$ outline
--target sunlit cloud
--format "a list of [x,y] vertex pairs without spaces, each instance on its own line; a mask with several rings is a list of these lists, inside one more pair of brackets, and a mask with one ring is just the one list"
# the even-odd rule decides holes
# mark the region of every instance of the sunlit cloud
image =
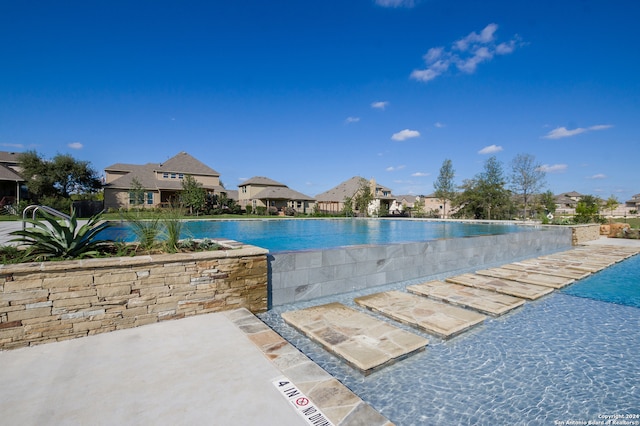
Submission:
[[397,141],[403,141],[411,138],[415,138],[420,136],[420,133],[415,130],[405,129],[398,132],[396,133],[391,136],[391,139]]
[[21,144],[5,143],[1,143],[0,146],[10,148],[16,148],[23,149],[25,145]]
[[250,178],[246,177],[240,177],[237,179],[241,182],[247,181]]
[[600,173],[589,177],[589,179],[595,179],[593,180],[604,179],[608,177],[604,174]]
[[371,105],[372,108],[377,109],[384,110],[389,104],[389,102],[387,101],[376,101],[378,102],[373,102]]
[[403,165],[399,165],[401,166],[392,166],[388,167],[385,169],[387,172],[391,172],[401,170],[405,168],[407,166]]
[[568,129],[565,127],[559,127],[552,130],[546,135],[541,138],[548,139],[557,139],[569,137],[588,132],[593,131],[605,130],[613,127],[613,125],[595,125],[586,128],[582,128]]
[[503,147],[502,146],[498,146],[494,144],[494,145],[487,146],[482,149],[477,153],[479,154],[491,154],[503,151]]
[[430,173],[420,172],[416,172],[411,174],[412,177],[425,177],[430,175]]
[[69,148],[78,150],[83,148],[83,144],[79,142],[71,142],[73,143],[69,143],[68,146]]
[[347,117],[347,119],[345,119],[345,124],[355,123],[360,121],[360,117]]
[[435,124],[434,122],[434,127],[439,128],[444,128],[445,126],[446,125],[440,122],[436,122]]
[[411,8],[415,6],[415,0],[374,0],[375,4],[382,7],[394,8],[398,8],[402,7],[407,8]]
[[473,32],[461,39],[454,42],[450,49],[439,47],[430,48],[423,57],[426,68],[414,70],[409,77],[413,79],[424,82],[431,81],[449,70],[450,66],[455,66],[461,72],[471,74],[475,72],[479,64],[492,60],[497,55],[505,55],[513,53],[517,47],[523,45],[517,35],[510,40],[505,42],[497,43],[495,34],[498,28],[498,24],[490,23],[479,33]]
[[545,165],[541,165],[538,169],[539,170],[546,173],[561,173],[566,171],[568,167],[566,164],[556,164],[552,165],[544,164]]

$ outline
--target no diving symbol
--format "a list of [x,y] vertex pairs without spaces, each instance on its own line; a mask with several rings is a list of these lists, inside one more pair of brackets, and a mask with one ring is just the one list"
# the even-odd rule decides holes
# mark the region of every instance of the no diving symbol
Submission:
[[305,406],[309,404],[309,400],[307,398],[303,397],[302,397],[295,400],[295,404],[298,406]]

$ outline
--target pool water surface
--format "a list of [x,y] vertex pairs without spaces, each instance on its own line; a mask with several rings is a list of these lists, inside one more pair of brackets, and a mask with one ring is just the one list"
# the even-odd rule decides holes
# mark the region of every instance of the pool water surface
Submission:
[[[498,318],[488,318],[483,325],[451,340],[445,341],[398,323],[392,324],[428,338],[430,342],[425,351],[365,377],[342,362],[285,324],[279,315],[283,312],[336,301],[389,322],[385,317],[364,310],[353,303],[353,297],[394,289],[404,290],[405,286],[425,281],[415,280],[406,282],[292,305],[279,306],[259,316],[265,322],[304,353],[397,425],[493,425],[516,424],[521,425],[585,424],[604,420],[604,416],[640,415],[640,355],[640,308],[556,292],[537,301],[529,302],[514,312]],[[615,275],[616,269],[633,267],[636,278],[640,273],[640,254],[608,269]],[[595,274],[592,280],[597,280],[601,275]]]
[[[427,241],[437,239],[524,232],[539,229],[533,226],[520,226],[509,223],[475,223],[431,221],[404,219],[278,219],[274,220],[196,220],[184,222],[181,238],[203,239],[208,238],[222,238],[234,240],[268,249],[273,252],[321,249],[355,245],[399,243],[404,242]],[[135,241],[135,236],[126,222],[112,222],[112,227],[100,234],[101,238],[128,242]]]

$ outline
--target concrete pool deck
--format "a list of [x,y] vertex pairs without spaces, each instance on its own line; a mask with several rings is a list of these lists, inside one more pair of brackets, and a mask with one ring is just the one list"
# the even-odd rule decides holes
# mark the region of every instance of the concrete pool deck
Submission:
[[[247,311],[241,310],[175,320],[68,341],[0,352],[0,381],[0,408],[3,423],[12,424],[182,424],[186,423],[264,425],[309,425],[293,403],[283,396],[272,382],[288,379],[319,408],[320,412],[336,424],[389,425],[388,421]],[[640,247],[640,241],[603,238],[587,245],[595,245]]]

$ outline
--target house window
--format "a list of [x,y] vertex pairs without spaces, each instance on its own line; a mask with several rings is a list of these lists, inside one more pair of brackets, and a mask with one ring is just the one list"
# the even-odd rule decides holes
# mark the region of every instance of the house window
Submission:
[[168,172],[164,172],[163,174],[163,178],[166,179],[170,178],[169,177],[169,173]]
[[183,173],[179,173],[178,176],[179,179],[184,179],[184,175]]
[[297,201],[297,209],[303,208],[302,207],[302,203],[301,201]]
[[176,177],[176,173],[171,173],[171,179],[175,179]]
[[153,203],[153,192],[148,192],[146,193],[147,203],[148,205],[152,205]]
[[134,205],[143,204],[144,202],[144,197],[145,193],[141,192],[137,192],[131,191],[129,193],[129,203],[130,205]]
[[242,189],[242,193],[246,193],[247,191],[247,190],[246,186],[243,186]]

